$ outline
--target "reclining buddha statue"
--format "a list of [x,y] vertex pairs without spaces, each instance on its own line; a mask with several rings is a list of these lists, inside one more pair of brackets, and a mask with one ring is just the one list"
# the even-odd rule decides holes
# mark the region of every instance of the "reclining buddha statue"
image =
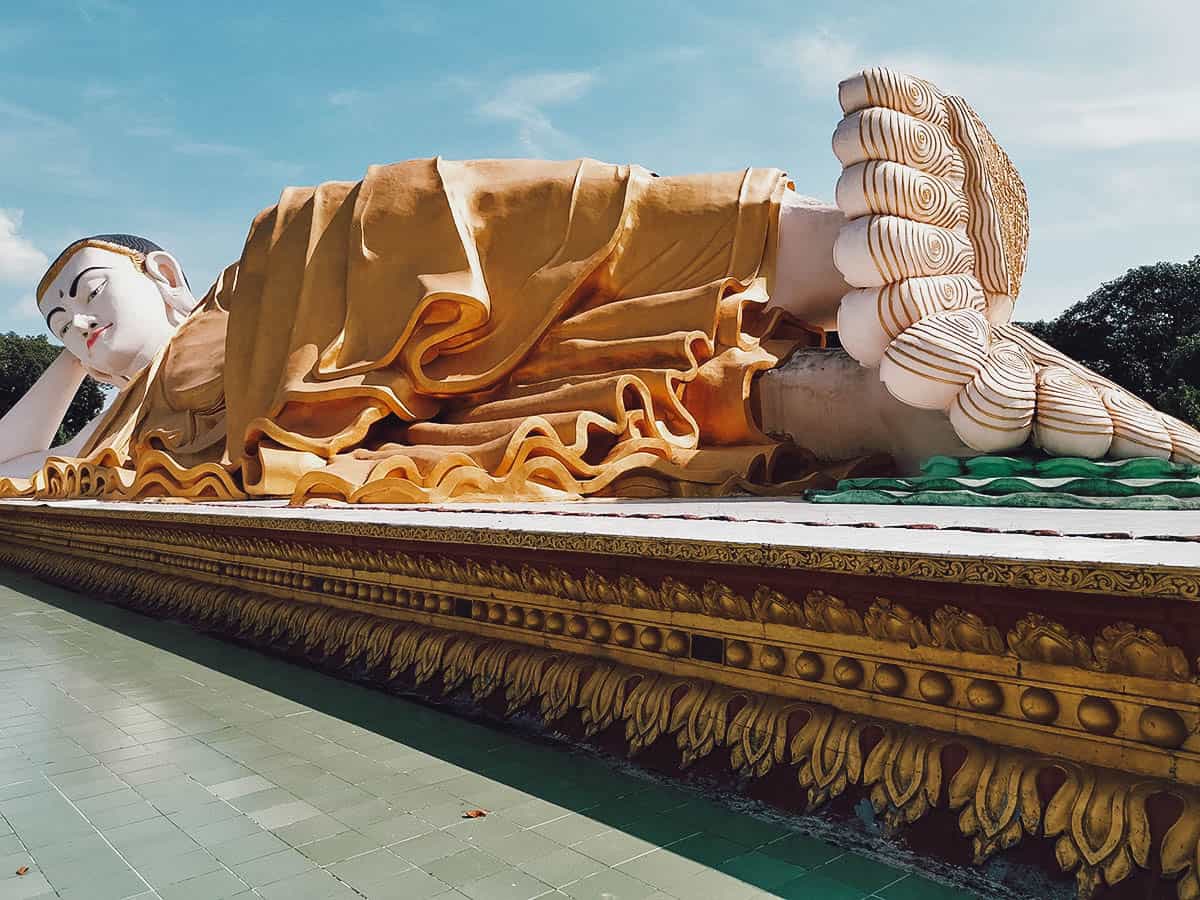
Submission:
[[[675,177],[589,160],[418,160],[371,168],[361,181],[290,189],[253,221],[241,255],[197,302],[176,258],[148,240],[120,233],[74,241],[52,264],[36,289],[39,311],[66,349],[0,424],[0,497],[328,498],[356,502],[414,502],[450,499],[693,495],[797,490],[818,474],[892,465],[902,473],[925,455],[1038,450],[1052,455],[1200,461],[1200,435],[1009,323],[1022,278],[1028,234],[1025,188],[1010,161],[967,102],[915,77],[873,68],[843,82],[833,148],[843,167],[834,207],[801,197],[778,169]],[[85,372],[120,388],[112,405],[67,445],[50,449],[51,438]],[[843,351],[816,351],[835,328]]]

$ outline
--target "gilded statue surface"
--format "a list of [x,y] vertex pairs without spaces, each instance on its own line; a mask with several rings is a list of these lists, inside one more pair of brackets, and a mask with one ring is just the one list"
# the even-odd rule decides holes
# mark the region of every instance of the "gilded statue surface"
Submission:
[[[145,238],[116,233],[81,239],[65,249],[37,285],[38,309],[67,349],[0,427],[0,497],[332,498],[354,502],[419,502],[452,499],[715,495],[737,491],[792,492],[850,473],[889,474],[931,453],[1012,452],[1031,444],[1052,455],[1200,461],[1200,436],[1009,323],[1023,272],[1028,233],[1025,191],[1014,166],[967,103],[911,76],[873,68],[842,83],[834,150],[844,168],[833,207],[800,196],[780,169],[663,177],[638,166],[575,161],[425,159],[372,167],[362,180],[291,189],[254,219],[240,257],[197,301],[176,258]],[[120,387],[114,404],[70,445],[51,449],[48,439],[85,371]],[[846,351],[814,353],[834,329]]]

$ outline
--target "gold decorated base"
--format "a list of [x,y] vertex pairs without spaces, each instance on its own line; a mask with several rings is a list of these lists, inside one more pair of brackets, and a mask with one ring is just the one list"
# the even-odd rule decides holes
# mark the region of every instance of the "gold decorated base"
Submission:
[[684,767],[716,753],[739,775],[759,778],[783,768],[795,772],[795,804],[812,810],[843,794],[863,794],[890,826],[901,828],[931,814],[953,814],[979,862],[1022,841],[1050,840],[1061,869],[1075,873],[1081,897],[1140,873],[1175,882],[1179,897],[1200,898],[1200,717],[1193,660],[1200,622],[1192,600],[1200,570],[1096,563],[951,559],[947,554],[875,553],[873,569],[854,553],[760,543],[694,540],[647,518],[639,534],[521,530],[519,518],[491,529],[386,525],[337,516],[294,519],[270,512],[232,517],[178,509],[0,505],[0,563],[123,605],[174,618],[373,680],[400,680],[440,694],[467,691],[513,712],[536,711],[547,723],[573,717],[588,734],[620,733],[632,754],[654,745],[673,744]]

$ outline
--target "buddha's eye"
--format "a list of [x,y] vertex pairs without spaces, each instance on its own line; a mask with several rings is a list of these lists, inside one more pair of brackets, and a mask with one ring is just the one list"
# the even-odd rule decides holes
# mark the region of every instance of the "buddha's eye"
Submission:
[[69,328],[70,324],[69,321],[58,330],[58,334],[60,338],[64,338]]
[[107,283],[107,279],[99,283],[88,295],[88,302],[90,302],[96,298],[103,290]]

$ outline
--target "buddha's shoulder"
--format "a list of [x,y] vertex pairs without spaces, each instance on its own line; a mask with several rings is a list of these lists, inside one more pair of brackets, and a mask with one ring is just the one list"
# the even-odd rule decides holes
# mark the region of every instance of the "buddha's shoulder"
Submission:
[[226,311],[215,305],[203,305],[181,325],[171,340],[158,375],[159,386],[170,405],[178,409],[208,408],[223,395],[223,378],[226,330],[228,318]]

